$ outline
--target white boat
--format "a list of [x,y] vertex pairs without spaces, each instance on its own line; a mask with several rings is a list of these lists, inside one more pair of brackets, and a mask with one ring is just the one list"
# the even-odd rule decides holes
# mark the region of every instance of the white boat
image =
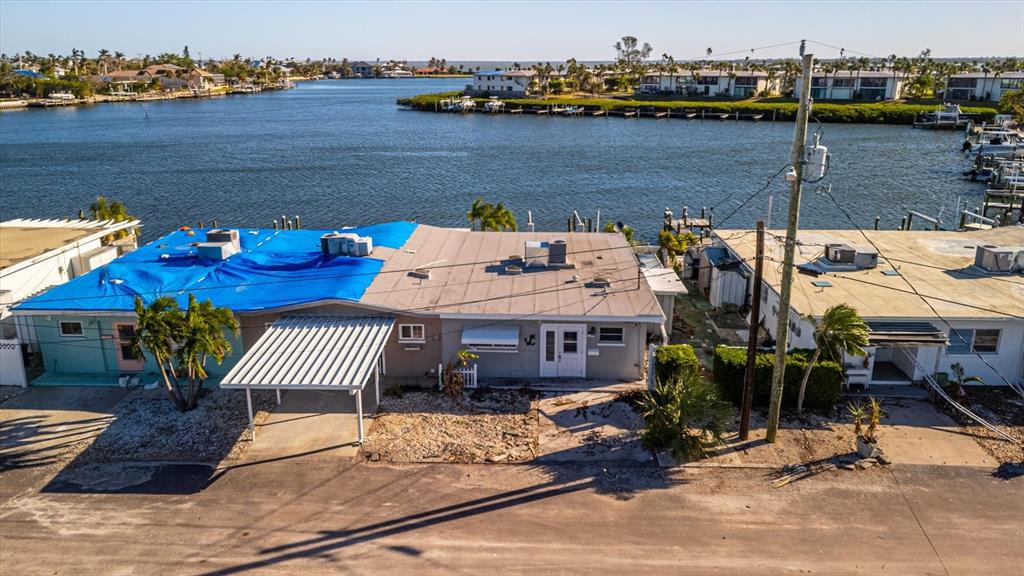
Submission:
[[69,92],[52,92],[46,97],[51,100],[66,101],[71,101],[76,100],[75,95]]
[[946,103],[941,111],[930,112],[922,114],[914,123],[914,128],[947,129],[957,129],[967,127],[970,123],[970,119],[964,116],[959,105]]
[[503,109],[505,103],[496,97],[495,96],[491,96],[488,102],[484,103],[484,109],[490,112],[494,112],[499,111]]

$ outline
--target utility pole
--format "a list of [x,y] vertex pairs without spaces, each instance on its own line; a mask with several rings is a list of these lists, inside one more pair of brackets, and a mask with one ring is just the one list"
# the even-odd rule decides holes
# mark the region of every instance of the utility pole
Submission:
[[752,299],[751,316],[748,339],[747,360],[741,409],[739,439],[744,441],[748,439],[754,389],[756,357],[759,328],[764,252],[764,236],[765,222],[759,219],[756,230],[756,253]]
[[786,353],[788,348],[790,304],[794,264],[794,253],[799,220],[800,201],[804,168],[804,158],[810,103],[810,94],[814,59],[813,54],[804,54],[804,42],[801,46],[802,66],[802,79],[800,89],[800,100],[791,155],[793,173],[783,262],[776,334],[776,347],[772,377],[772,384],[769,407],[766,442],[775,443],[779,422],[784,382]]

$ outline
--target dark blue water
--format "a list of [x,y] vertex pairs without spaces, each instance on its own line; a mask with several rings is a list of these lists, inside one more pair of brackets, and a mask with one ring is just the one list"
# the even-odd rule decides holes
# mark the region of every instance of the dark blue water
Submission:
[[[656,231],[663,208],[714,206],[720,219],[788,161],[793,127],[790,123],[513,116],[452,115],[402,110],[395,105],[396,97],[461,88],[463,79],[416,79],[307,82],[290,91],[202,100],[110,104],[52,110],[28,110],[0,113],[0,198],[3,218],[72,216],[101,194],[120,200],[144,221],[146,240],[179,226],[218,218],[221,225],[267,226],[279,215],[301,215],[305,227],[338,227],[405,218],[438,225],[466,225],[464,214],[475,196],[506,203],[523,223],[531,209],[539,228],[562,229],[571,211],[629,222],[649,237]],[[950,218],[958,196],[977,198],[983,190],[960,179],[966,161],[958,154],[958,135],[895,126],[825,125],[823,142],[834,152],[830,179],[835,197],[843,201],[861,225],[870,226],[879,214],[885,227],[895,227],[909,208]],[[787,190],[782,177],[728,222],[729,227],[750,226],[766,213],[769,194],[775,197],[773,223],[782,225]],[[806,227],[852,227],[828,199],[807,190],[801,221]]]

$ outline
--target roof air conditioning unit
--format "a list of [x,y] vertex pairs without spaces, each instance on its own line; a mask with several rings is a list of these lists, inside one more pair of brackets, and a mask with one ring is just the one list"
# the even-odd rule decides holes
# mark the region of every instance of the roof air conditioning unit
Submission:
[[989,272],[1004,274],[1008,274],[1020,269],[1024,262],[1024,254],[1019,254],[1017,250],[991,245],[979,245],[976,247],[975,266]]
[[552,267],[565,267],[567,264],[567,245],[565,239],[552,239],[548,244],[548,265]]
[[362,236],[352,233],[345,233],[333,232],[321,236],[321,249],[324,254],[334,256],[369,256],[373,251],[372,237],[366,236]]
[[237,229],[212,229],[206,232],[206,241],[209,243],[219,243],[224,242],[232,244],[237,252],[241,250],[239,232]]
[[524,247],[524,258],[526,267],[546,267],[548,260],[548,255],[549,247],[548,242],[538,241],[526,241]]
[[853,264],[860,269],[868,269],[877,267],[878,261],[878,253],[873,251],[858,251],[855,254]]
[[826,245],[825,250],[825,256],[830,262],[835,263],[853,264],[856,256],[856,251],[848,245],[839,243],[831,243]]

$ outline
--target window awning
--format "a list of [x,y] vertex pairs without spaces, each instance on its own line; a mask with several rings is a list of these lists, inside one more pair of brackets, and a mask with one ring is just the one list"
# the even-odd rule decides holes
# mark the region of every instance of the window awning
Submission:
[[469,327],[463,329],[461,342],[463,346],[474,347],[517,347],[519,339],[519,326],[513,325],[497,325],[493,326]]
[[394,325],[394,317],[354,317],[330,315],[287,315],[279,318],[244,355],[237,364],[223,379],[220,387],[232,389],[276,389],[362,390],[373,373]]
[[929,322],[866,322],[869,329],[869,340],[871,345],[878,346],[945,346],[949,343],[946,334]]

